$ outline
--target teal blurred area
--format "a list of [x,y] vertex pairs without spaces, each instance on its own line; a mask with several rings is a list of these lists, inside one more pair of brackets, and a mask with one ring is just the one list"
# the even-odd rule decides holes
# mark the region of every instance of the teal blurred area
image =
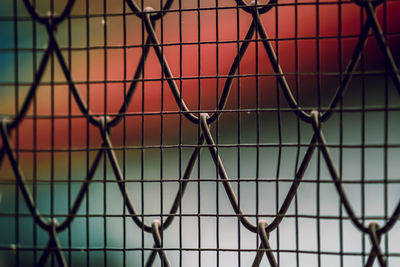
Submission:
[[[265,52],[260,42],[253,42],[243,60],[242,77],[235,80],[226,109],[211,128],[221,158],[242,209],[252,223],[263,218],[270,223],[275,217],[287,193],[313,134],[311,125],[299,120],[289,107],[277,83]],[[336,166],[340,172],[345,190],[356,213],[367,224],[373,221],[383,225],[400,201],[400,167],[397,162],[400,157],[400,97],[389,76],[375,39],[371,37],[364,51],[364,55],[338,110],[322,127]],[[128,188],[138,212],[149,225],[156,219],[165,221],[179,188],[179,180],[198,141],[199,127],[187,121],[179,111],[166,82],[150,80],[162,76],[154,51],[150,53],[143,80],[122,123],[113,130],[111,139]],[[81,117],[55,57],[49,65],[37,94],[36,103],[13,136],[20,164],[39,211],[47,221],[55,218],[60,224],[65,220],[101,143],[100,134]],[[124,80],[131,80],[140,55],[143,35],[141,21],[132,15],[126,17],[127,37],[123,43],[123,1],[91,2],[89,11],[84,1],[77,0],[70,20],[62,23],[57,31],[57,39],[81,93],[98,116],[108,110],[113,117],[123,100],[128,85]],[[368,237],[354,227],[343,208],[323,158],[317,151],[312,158],[296,197],[280,227],[270,235],[270,243],[281,266],[362,266],[371,248]],[[204,146],[196,164],[176,218],[169,228],[163,232],[163,243],[172,266],[251,266],[260,240],[241,225],[230,204],[210,153]],[[181,1],[186,9],[205,7],[202,15],[183,11],[183,37],[187,45],[179,52],[179,18],[176,13],[167,13],[162,25],[157,24],[157,34],[171,44],[164,49],[175,75],[182,78],[179,85],[192,110],[215,111],[231,62],[237,51],[237,44],[228,41],[243,39],[252,17],[234,8],[219,10],[219,24],[225,19],[231,22],[231,30],[210,28],[216,23],[215,1]],[[109,161],[103,158],[75,219],[69,228],[58,235],[67,262],[72,266],[144,266],[154,243],[152,236],[135,225],[126,209]],[[328,28],[326,39],[294,40],[294,33],[286,33],[292,40],[279,40],[274,44],[282,61],[282,66],[295,96],[306,110],[326,109],[332,98],[357,40],[360,26],[360,10],[343,4],[343,22],[353,14],[359,23],[341,26],[346,38],[338,39],[338,29]],[[0,115],[14,117],[29,89],[48,42],[45,28],[31,20],[21,0],[0,1]],[[48,241],[48,234],[35,225],[16,183],[7,157],[0,168],[0,266],[32,266],[40,257]],[[399,2],[390,0],[385,8],[378,8],[380,21],[385,24],[388,42],[396,62],[400,63],[400,24],[394,12],[399,10]],[[383,251],[388,255],[388,266],[400,265],[400,227],[398,222],[381,241]],[[39,10],[45,15],[51,2],[37,1]],[[273,37],[279,38],[279,30],[267,23],[266,27]],[[198,27],[197,16],[205,23],[204,29],[194,33],[189,29]],[[265,22],[283,19],[271,13],[264,16]],[[66,1],[56,1],[55,10],[61,10]],[[296,67],[294,60],[297,46],[300,64]],[[87,31],[86,10],[92,15]],[[235,6],[234,1],[226,1],[219,6]],[[212,42],[197,47],[199,39]],[[47,265],[56,264],[55,258],[49,258]],[[147,2],[156,8],[161,1]],[[104,8],[111,14],[104,21]],[[122,46],[128,44],[133,46],[124,52]],[[260,266],[269,265],[265,256]],[[304,5],[299,11],[310,12]],[[177,10],[179,0],[172,6]],[[157,256],[155,266],[161,265]],[[86,80],[94,83],[87,87]],[[381,20],[385,11],[386,21]],[[289,15],[294,9],[287,8]]]

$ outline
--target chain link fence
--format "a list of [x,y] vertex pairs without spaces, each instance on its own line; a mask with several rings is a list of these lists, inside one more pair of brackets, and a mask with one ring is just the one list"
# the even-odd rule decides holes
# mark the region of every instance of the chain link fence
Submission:
[[[54,0],[47,3],[48,13],[40,14],[40,1],[22,0],[8,3],[9,13],[0,17],[14,33],[10,46],[2,46],[2,53],[11,55],[7,70],[3,66],[2,88],[12,96],[4,96],[1,124],[1,160],[3,197],[1,250],[5,264],[16,265],[28,264],[69,266],[98,264],[132,266],[287,266],[350,266],[345,257],[357,257],[356,264],[368,266],[395,266],[400,256],[398,222],[400,214],[398,165],[399,131],[398,127],[400,80],[398,67],[399,21],[389,12],[400,8],[396,1],[285,2],[207,1],[193,1],[193,5],[176,0],[158,1],[153,8],[144,1],[119,1],[119,12],[109,11],[117,3],[67,0],[61,9]],[[20,49],[23,39],[19,23],[30,21],[33,47]],[[336,35],[324,36],[321,21],[329,14],[335,18]],[[31,80],[25,81],[20,69],[28,55],[33,58]],[[346,230],[349,225],[361,234],[352,241],[346,240]],[[279,35],[279,23],[293,30],[290,37]],[[378,215],[366,212],[373,201],[380,203]],[[335,203],[334,215],[325,213],[325,203]],[[113,263],[108,260],[113,252],[122,252],[121,259]],[[301,37],[303,25],[314,30],[309,37]],[[355,179],[345,179],[349,168],[356,169]],[[102,236],[103,247],[96,247],[92,238]],[[177,28],[169,28],[168,16],[176,18]],[[110,234],[123,243],[122,247],[113,246]],[[40,175],[40,168],[49,169],[49,179]],[[236,41],[222,38],[230,29]],[[337,244],[333,252],[324,248],[329,242]],[[84,254],[81,262],[74,262],[74,253]],[[314,52],[308,54],[301,51],[301,43],[308,42],[304,47]],[[32,231],[30,241],[24,241],[27,227]],[[128,45],[130,36],[136,36],[138,44]],[[323,53],[325,41],[335,48]],[[100,33],[104,42],[91,45]],[[346,12],[357,19],[344,22]],[[39,39],[47,40],[44,47],[36,47]],[[325,63],[336,66],[330,71],[324,71]],[[313,208],[302,212],[302,201]],[[74,28],[84,31],[74,40]],[[73,170],[75,164],[82,166],[78,176]],[[315,240],[303,250],[301,242]],[[351,248],[350,242],[358,243],[359,252]],[[298,195],[301,186],[313,188]],[[110,24],[118,18],[118,32]],[[301,71],[310,61],[312,71]],[[129,238],[137,239],[136,246],[129,245]],[[285,238],[294,248],[285,249]],[[346,34],[346,28],[353,28],[355,34]],[[354,136],[358,138],[355,143],[345,143]],[[98,8],[99,14],[93,14],[89,7]],[[313,255],[313,260],[303,259],[302,255]],[[84,10],[80,15],[73,12],[74,8]],[[47,149],[40,147],[41,142],[50,144]],[[118,33],[122,40],[112,44]],[[129,24],[129,20],[136,20],[136,28]],[[64,175],[56,174],[60,164]],[[324,222],[328,222],[327,230],[323,235]],[[113,68],[120,78],[114,80]],[[325,4],[328,8],[325,14],[321,11]],[[310,14],[309,21],[299,21]],[[67,114],[57,113],[58,107]],[[136,54],[130,62],[130,53]]]

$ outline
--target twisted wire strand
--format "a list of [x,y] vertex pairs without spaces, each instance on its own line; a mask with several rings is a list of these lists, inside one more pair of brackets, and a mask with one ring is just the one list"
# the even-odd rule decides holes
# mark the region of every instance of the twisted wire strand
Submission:
[[[395,224],[400,216],[400,200],[387,222],[383,226],[373,223],[366,226],[359,221],[344,190],[322,130],[322,124],[329,119],[348,88],[353,74],[359,62],[371,28],[390,72],[394,84],[400,94],[400,74],[383,34],[375,13],[375,7],[384,1],[371,2],[358,0],[353,1],[365,10],[367,18],[341,81],[327,110],[321,114],[317,111],[307,112],[296,102],[270,41],[260,16],[277,5],[276,0],[271,0],[267,5],[259,5],[255,2],[248,6],[243,0],[235,0],[239,8],[252,15],[252,21],[243,41],[229,71],[218,105],[219,111],[211,114],[201,113],[196,116],[187,106],[176,83],[155,31],[156,22],[171,8],[174,0],[168,0],[159,12],[147,6],[143,10],[132,0],[126,1],[132,12],[143,20],[147,34],[144,47],[132,81],[117,115],[97,118],[92,115],[76,87],[55,36],[56,27],[69,16],[75,0],[69,0],[60,16],[48,17],[39,15],[29,0],[24,0],[25,6],[32,18],[46,27],[49,41],[35,77],[21,108],[12,121],[4,118],[1,122],[0,132],[3,143],[0,153],[0,166],[6,155],[10,162],[19,188],[35,223],[49,233],[49,240],[47,248],[40,257],[38,266],[44,266],[51,252],[56,253],[56,259],[61,266],[67,265],[58,240],[57,234],[68,228],[75,217],[86,194],[103,155],[109,159],[127,209],[136,225],[152,235],[154,240],[154,250],[150,253],[146,266],[151,266],[158,253],[163,266],[170,266],[166,252],[162,248],[162,232],[170,226],[181,203],[194,166],[203,145],[207,143],[209,151],[217,168],[225,190],[235,214],[239,217],[241,224],[254,233],[258,233],[261,242],[252,266],[258,266],[265,252],[271,266],[277,266],[269,241],[269,233],[276,229],[285,216],[290,206],[317,146],[319,146],[338,194],[354,226],[361,231],[369,235],[372,246],[366,266],[371,266],[376,258],[382,267],[387,264],[380,247],[381,234],[386,234]],[[280,209],[271,223],[261,220],[255,225],[250,222],[241,209],[209,128],[221,115],[228,100],[233,81],[233,75],[237,72],[242,58],[257,30],[286,100],[297,116],[311,125],[314,132],[312,138],[291,186]],[[170,214],[163,223],[156,220],[150,225],[145,224],[137,213],[131,196],[125,186],[125,181],[111,141],[111,129],[121,122],[135,92],[151,47],[155,52],[179,110],[187,119],[201,128],[198,144],[189,159],[184,174],[180,179],[179,190],[170,209]],[[56,55],[75,101],[88,122],[98,128],[103,140],[102,148],[98,151],[85,178],[67,218],[60,224],[54,221],[46,222],[37,209],[29,189],[26,185],[24,175],[11,144],[11,131],[18,126],[25,117],[37,91],[52,53]]]
[[372,246],[371,252],[367,261],[366,266],[372,266],[375,258],[378,257],[378,260],[381,266],[387,266],[386,261],[383,256],[383,254],[380,247],[381,235],[378,234],[377,230],[379,229],[379,225],[375,223],[370,223],[368,229],[370,239]]

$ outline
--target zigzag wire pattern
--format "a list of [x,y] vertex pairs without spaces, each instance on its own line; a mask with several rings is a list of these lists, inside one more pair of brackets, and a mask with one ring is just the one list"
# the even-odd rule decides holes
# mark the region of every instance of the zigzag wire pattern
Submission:
[[[353,73],[358,64],[363,48],[367,42],[369,31],[373,32],[391,75],[394,84],[400,94],[400,75],[375,14],[375,9],[382,1],[353,1],[365,10],[367,18],[342,79],[326,112],[321,114],[317,111],[307,112],[298,105],[292,93],[260,17],[265,12],[277,7],[277,0],[271,0],[267,5],[248,5],[242,0],[235,0],[239,8],[252,15],[253,20],[232,64],[218,104],[218,110],[211,114],[202,113],[195,115],[185,104],[163,52],[155,31],[156,21],[168,12],[174,0],[168,0],[161,11],[156,12],[149,6],[142,11],[133,0],[126,1],[132,12],[143,20],[148,35],[132,82],[127,92],[125,100],[121,106],[118,114],[112,118],[108,117],[96,117],[91,114],[74,83],[54,34],[57,26],[67,18],[76,0],[69,0],[60,16],[56,17],[47,17],[39,15],[28,0],[23,0],[26,8],[34,20],[46,26],[49,42],[29,91],[19,112],[13,120],[2,118],[0,130],[3,146],[0,150],[0,166],[6,156],[9,159],[19,188],[35,223],[50,234],[46,250],[42,253],[37,266],[44,266],[50,254],[54,253],[59,266],[67,266],[57,235],[69,227],[77,213],[103,156],[109,159],[130,216],[136,225],[153,236],[154,247],[145,264],[151,267],[158,253],[163,266],[170,266],[166,251],[162,249],[162,232],[170,226],[180,205],[192,171],[201,149],[206,143],[233,209],[243,225],[250,231],[259,235],[261,242],[252,266],[259,266],[265,252],[271,266],[278,266],[269,242],[269,234],[277,228],[291,204],[316,147],[320,148],[339,197],[354,226],[370,237],[371,249],[366,265],[371,267],[376,258],[381,266],[388,265],[380,246],[381,236],[389,231],[400,217],[400,200],[387,222],[381,226],[376,223],[365,225],[359,221],[342,186],[340,176],[333,161],[322,130],[322,124],[329,119],[348,88]],[[253,225],[243,214],[218,152],[210,128],[222,113],[227,102],[235,74],[252,38],[257,31],[274,70],[280,86],[289,105],[300,119],[310,124],[314,132],[313,136],[284,201],[273,221],[269,223],[260,219],[257,225]],[[156,220],[148,226],[137,213],[130,194],[125,186],[123,175],[110,139],[111,129],[120,123],[129,106],[145,64],[150,48],[154,49],[166,79],[181,113],[194,124],[200,125],[201,131],[198,143],[189,159],[168,217],[162,222]],[[11,133],[23,120],[34,98],[52,53],[56,55],[76,103],[88,122],[98,128],[103,140],[102,148],[97,153],[65,221],[60,224],[53,220],[47,223],[40,214],[36,207],[30,191],[26,184],[23,172],[19,165],[11,140]]]

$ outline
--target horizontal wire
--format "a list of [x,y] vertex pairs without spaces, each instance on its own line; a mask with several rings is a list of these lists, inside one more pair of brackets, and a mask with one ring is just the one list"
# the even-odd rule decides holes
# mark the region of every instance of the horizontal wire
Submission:
[[[258,74],[244,74],[222,75],[214,76],[210,75],[194,76],[188,76],[176,77],[166,78],[168,77],[160,78],[149,78],[126,80],[117,80],[119,79],[102,80],[78,81],[74,84],[81,85],[97,85],[116,84],[120,84],[122,85],[127,83],[138,82],[146,84],[146,82],[156,82],[175,81],[198,80],[217,79],[238,78],[250,78],[265,77],[263,78],[271,77],[275,78],[283,76],[282,74],[270,73],[262,73]],[[353,76],[367,77],[382,76],[388,73],[387,72],[375,70],[361,72],[355,71],[353,74]],[[285,73],[284,76],[296,76],[297,74],[300,76],[314,76],[320,73],[314,72],[288,72],[288,74]],[[41,83],[41,86],[66,86],[70,83],[63,81],[59,81],[47,82],[45,81]],[[343,74],[339,72],[321,72],[321,76],[326,77],[337,77]],[[11,82],[1,82],[0,87],[9,87],[15,84]],[[32,84],[28,82],[20,82],[21,87],[27,87]],[[182,111],[183,113],[188,111]],[[338,107],[330,109],[335,109]]]
[[[200,40],[195,42],[165,42],[158,45],[152,44],[129,44],[121,46],[117,45],[101,46],[103,45],[95,45],[86,47],[67,47],[60,45],[60,51],[65,52],[83,52],[101,50],[107,50],[140,49],[143,47],[151,47],[158,46],[163,47],[190,46],[205,45],[240,44],[245,42],[254,43],[258,43],[265,39],[258,38],[246,41],[242,40],[229,40],[207,41]],[[336,40],[339,38],[344,40],[349,39],[354,39],[359,37],[359,35],[353,34],[343,34],[341,35],[322,35],[318,37],[312,36],[286,37],[280,37],[276,38],[272,37],[268,37],[266,40],[274,42],[298,41],[305,40],[303,41],[322,40]],[[24,52],[45,53],[46,48],[12,47],[6,47],[0,47],[0,53],[8,54],[6,53]],[[391,37],[400,37],[400,32],[389,32],[384,35],[386,36]],[[375,37],[375,34],[368,34],[367,37]],[[284,74],[293,75],[296,73],[285,72]],[[321,70],[320,74],[325,74]],[[368,74],[367,70],[364,74]],[[300,74],[304,72],[296,72]],[[277,74],[269,74],[273,76]],[[130,81],[129,79],[124,81]]]
[[[86,182],[83,178],[71,178],[71,180],[62,179],[58,179],[55,177],[53,182],[56,184],[61,183],[91,183],[102,183],[111,184],[120,183],[127,184],[131,183],[135,184],[136,183],[159,183],[161,179],[155,179],[147,178],[142,180],[138,177],[134,178],[126,178],[123,182],[111,180],[99,179],[91,180],[90,182]],[[265,178],[261,177],[256,179],[243,177],[239,179],[231,178],[229,180],[236,183],[252,183],[256,182],[261,183],[274,183],[278,182],[287,183],[292,183],[295,179],[283,178]],[[389,180],[385,181],[383,179],[374,179],[370,178],[362,182],[353,178],[349,178],[343,177],[342,184],[375,184],[384,182],[390,184],[396,184],[400,183],[400,178],[389,178]],[[319,183],[324,184],[334,184],[335,182],[331,180],[323,180],[329,177],[321,177],[321,181],[317,181],[314,179],[303,178],[304,183],[315,184]],[[208,182],[217,183],[223,183],[223,181],[211,178],[204,178],[198,179],[194,178],[190,178],[186,183]],[[161,181],[164,183],[180,183],[182,180],[166,177]],[[16,184],[9,180],[3,178],[0,180],[0,184],[7,185]],[[51,179],[35,179],[35,182],[42,183],[49,183]],[[25,184],[32,184],[33,180],[25,177]],[[47,184],[43,184],[44,187]]]
[[[141,248],[122,248],[110,247],[105,249],[104,247],[91,248],[83,247],[61,248],[61,251],[82,252],[88,252],[103,251],[107,252],[120,251],[157,251],[162,250],[174,252],[175,251],[191,251],[218,252],[216,251],[225,252],[257,252],[259,248],[255,249],[251,249],[243,248],[238,249],[226,248],[184,248],[164,248],[160,249],[147,247]],[[45,251],[46,248],[37,247],[36,249],[31,247],[20,247],[22,246],[10,247],[0,246],[0,250],[11,251]],[[321,254],[325,255],[329,255],[358,256],[366,256],[366,254],[362,252],[338,252],[321,250]],[[316,251],[308,250],[282,249],[278,251],[284,253],[317,254],[319,253]],[[400,252],[392,252],[387,255],[400,258]],[[271,252],[279,252],[276,250],[272,249]]]
[[[169,214],[153,213],[155,214],[147,213],[137,213],[136,216],[146,218],[172,217],[182,217],[196,219],[199,217],[210,218],[218,218],[218,217],[238,219],[240,215],[234,214],[228,214],[220,213],[222,214],[208,213],[189,213],[175,214],[167,213]],[[85,214],[77,214],[73,216],[69,215],[70,214],[55,213],[52,215],[49,213],[43,213],[42,216],[50,219],[52,217],[56,219],[75,218],[129,218],[133,216],[129,214],[124,215],[122,214],[113,214],[93,213],[88,216]],[[290,218],[315,219],[315,220],[319,219],[336,221],[342,218],[350,224],[352,218],[347,216],[321,215],[317,216],[298,213],[299,214],[288,214],[280,216],[284,218]],[[243,217],[244,216],[255,219],[260,217],[267,218],[274,218],[279,217],[279,215],[272,213],[260,213],[256,214],[250,213],[243,213]],[[364,219],[369,220],[379,221],[386,222],[384,215],[380,216],[370,216],[361,216],[357,217],[353,217],[360,220]],[[15,214],[9,213],[0,213],[0,217],[9,218],[15,217]],[[22,218],[29,218],[32,216],[27,213],[20,213]]]

